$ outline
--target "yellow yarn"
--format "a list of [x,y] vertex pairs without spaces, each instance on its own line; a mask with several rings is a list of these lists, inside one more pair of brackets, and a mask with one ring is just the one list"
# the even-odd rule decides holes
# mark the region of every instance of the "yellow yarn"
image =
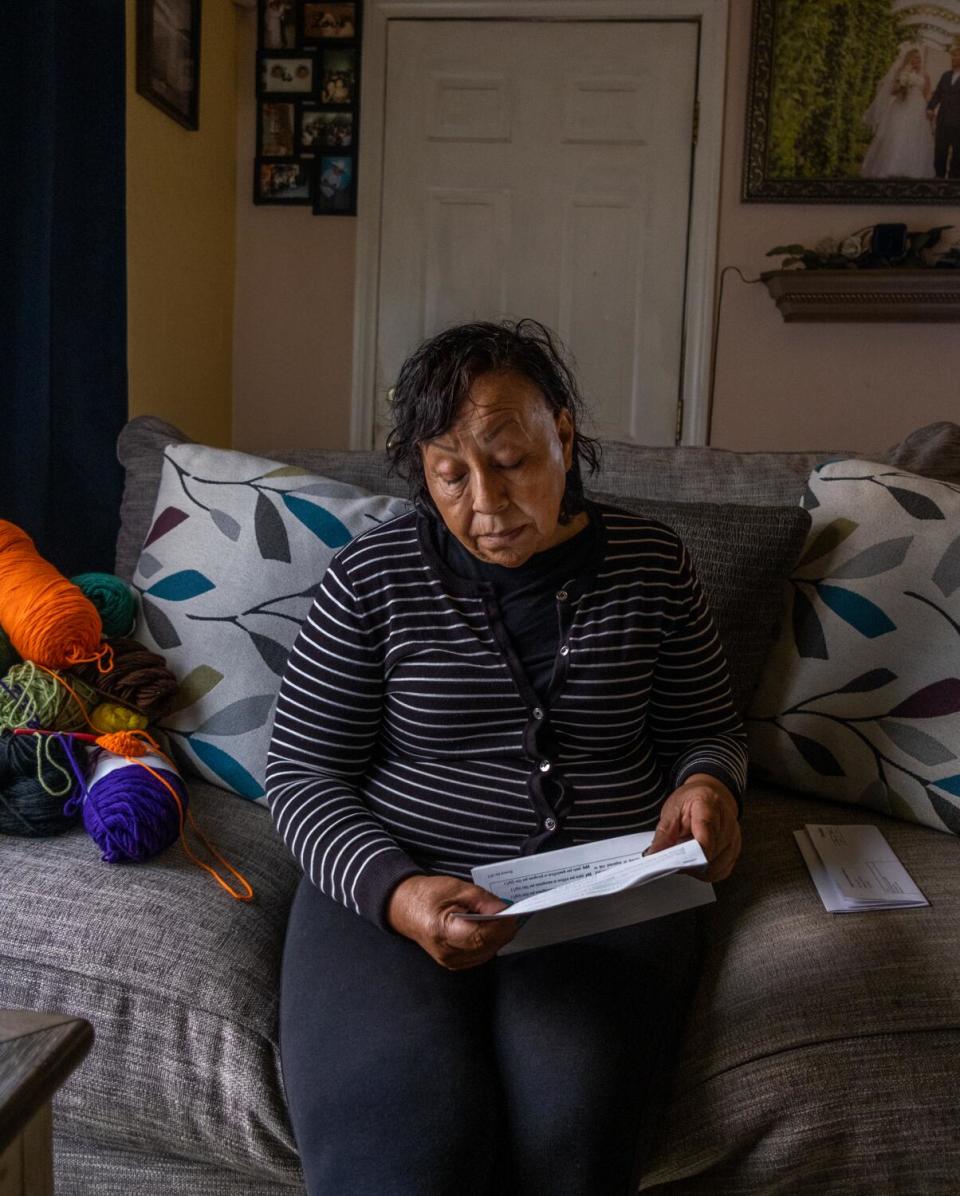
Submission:
[[120,731],[141,730],[146,728],[149,720],[142,714],[115,703],[101,703],[91,713],[90,722],[97,731],[106,734]]

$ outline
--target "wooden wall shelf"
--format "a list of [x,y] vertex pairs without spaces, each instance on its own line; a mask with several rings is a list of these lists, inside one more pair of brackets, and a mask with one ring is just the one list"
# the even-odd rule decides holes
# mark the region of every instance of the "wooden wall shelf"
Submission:
[[761,276],[786,322],[960,322],[960,269],[928,269],[820,270],[783,270],[766,272]]

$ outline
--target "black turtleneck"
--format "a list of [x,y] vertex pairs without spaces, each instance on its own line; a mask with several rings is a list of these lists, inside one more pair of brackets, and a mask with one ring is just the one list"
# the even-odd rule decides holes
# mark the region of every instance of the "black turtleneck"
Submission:
[[543,700],[547,692],[558,650],[560,633],[555,594],[576,578],[597,565],[602,551],[602,538],[595,513],[588,510],[589,521],[586,527],[561,544],[534,555],[520,566],[508,567],[483,561],[464,548],[436,514],[430,521],[438,551],[451,572],[462,579],[491,584],[510,640],[536,693]]

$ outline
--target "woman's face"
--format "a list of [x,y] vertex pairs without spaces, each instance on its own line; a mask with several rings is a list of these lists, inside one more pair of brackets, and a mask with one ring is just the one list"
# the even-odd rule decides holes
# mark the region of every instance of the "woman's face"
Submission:
[[582,513],[563,526],[558,521],[567,470],[571,467],[574,427],[568,411],[553,413],[538,386],[515,371],[485,374],[477,378],[447,431],[421,446],[427,488],[448,529],[470,553],[485,561],[509,567],[520,566],[532,556],[565,541],[586,525],[587,517]]
[[907,66],[915,70],[919,70],[922,64],[922,60],[919,51],[913,50],[909,52],[907,59]]

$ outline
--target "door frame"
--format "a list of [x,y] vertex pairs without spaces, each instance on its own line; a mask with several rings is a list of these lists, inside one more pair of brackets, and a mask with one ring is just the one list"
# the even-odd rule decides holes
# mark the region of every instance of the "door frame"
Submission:
[[364,14],[358,178],[357,249],[355,283],[350,448],[367,449],[373,446],[374,410],[369,400],[375,378],[385,122],[386,52],[389,21],[403,19],[598,19],[695,21],[699,27],[697,93],[699,107],[696,151],[693,155],[685,285],[680,400],[682,407],[681,444],[706,445],[709,427],[709,387],[720,195],[727,40],[728,0],[366,0]]

